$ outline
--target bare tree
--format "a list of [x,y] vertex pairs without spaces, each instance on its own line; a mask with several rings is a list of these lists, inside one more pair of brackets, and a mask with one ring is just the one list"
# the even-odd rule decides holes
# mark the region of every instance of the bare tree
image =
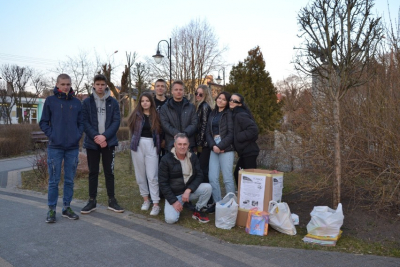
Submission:
[[96,60],[91,60],[88,52],[81,51],[78,56],[74,57],[67,57],[67,60],[60,62],[58,67],[54,70],[58,73],[66,73],[71,76],[72,82],[72,86],[77,96],[84,93],[90,94],[92,87],[92,80],[95,74],[99,72],[101,68],[100,61],[96,55]]
[[138,97],[142,92],[142,91],[147,89],[151,86],[151,82],[153,78],[151,74],[150,68],[144,63],[140,62],[136,63],[134,68],[133,69],[132,78],[133,76],[134,84],[138,91]]
[[[41,74],[28,67],[21,67],[17,65],[2,65],[0,68],[1,77],[5,80],[7,88],[1,91],[2,110],[3,116],[6,116],[5,123],[8,124],[12,124],[11,113],[15,105],[20,110],[21,114],[17,114],[20,123],[24,122],[23,119],[29,122],[30,118],[32,104],[34,104],[39,96],[46,87],[47,89],[47,83]],[[27,108],[25,110],[26,114],[22,114],[22,108],[23,106]]]
[[295,60],[295,65],[298,70],[313,77],[315,86],[319,89],[318,93],[323,101],[329,101],[332,108],[333,120],[332,131],[334,138],[334,166],[333,193],[333,207],[337,206],[341,198],[341,179],[342,175],[341,154],[341,135],[340,102],[349,90],[364,84],[369,80],[366,70],[367,63],[376,53],[377,45],[383,37],[383,31],[379,18],[373,18],[372,11],[374,0],[314,0],[310,5],[300,10],[298,17],[298,23],[300,27],[300,37],[303,41]]
[[[193,93],[199,84],[204,84],[208,75],[222,67],[223,63],[222,59],[222,55],[227,49],[227,47],[220,48],[217,37],[213,29],[206,20],[201,20],[197,19],[192,21],[188,24],[180,28],[175,28],[172,32],[172,75],[173,79],[179,79],[183,81],[188,89],[188,93]],[[154,75],[169,80],[169,73],[170,69],[168,60],[164,60],[160,65],[155,64],[152,59],[148,59],[147,63],[150,67]],[[163,55],[167,55],[165,46],[163,51]]]

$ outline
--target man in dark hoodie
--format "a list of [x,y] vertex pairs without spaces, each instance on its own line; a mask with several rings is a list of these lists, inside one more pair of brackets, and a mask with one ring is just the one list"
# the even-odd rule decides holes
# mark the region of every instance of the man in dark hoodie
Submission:
[[161,125],[163,130],[165,134],[165,143],[166,151],[170,152],[174,144],[174,136],[178,133],[185,133],[188,138],[190,143],[189,147],[193,149],[195,145],[195,135],[197,131],[198,118],[195,106],[188,101],[184,96],[184,86],[183,81],[177,80],[172,83],[172,98],[169,98],[165,104],[161,107],[160,114]]
[[87,158],[89,170],[89,200],[87,204],[81,211],[82,214],[88,214],[96,209],[96,203],[98,181],[100,156],[102,159],[108,198],[108,209],[120,213],[125,212],[118,204],[115,198],[114,166],[115,150],[115,146],[118,146],[118,140],[116,134],[119,128],[120,122],[120,114],[118,102],[114,98],[110,96],[110,91],[106,84],[107,78],[103,75],[99,74],[94,77],[93,94],[88,98],[83,101],[83,108],[82,113],[85,133],[84,146],[87,152]]
[[79,141],[83,132],[83,125],[81,115],[82,107],[80,101],[74,97],[74,92],[71,86],[71,78],[66,74],[60,74],[57,78],[56,86],[54,89],[54,95],[46,98],[40,122],[40,127],[49,139],[48,148],[48,155],[47,159],[49,175],[48,194],[48,203],[49,209],[46,220],[47,223],[56,223],[56,207],[58,199],[58,187],[61,175],[62,162],[64,161],[64,174],[63,203],[62,216],[71,219],[76,220],[80,217],[74,213],[70,206],[73,197],[74,179],[78,163],[79,145]]

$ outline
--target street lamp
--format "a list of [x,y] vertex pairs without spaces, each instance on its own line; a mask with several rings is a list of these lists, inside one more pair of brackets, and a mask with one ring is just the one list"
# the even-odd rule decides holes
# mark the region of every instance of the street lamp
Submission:
[[157,64],[159,64],[162,60],[164,57],[160,52],[159,48],[159,44],[164,41],[165,42],[168,44],[168,57],[170,65],[169,71],[170,77],[170,82],[169,84],[170,88],[170,92],[171,94],[172,86],[171,88],[172,82],[172,57],[171,59],[172,51],[172,44],[171,37],[169,42],[166,40],[162,40],[158,42],[156,55],[154,55],[152,56]]
[[224,84],[223,84],[225,87],[225,68],[223,68],[219,70],[218,73],[218,77],[216,79],[217,83],[220,84],[222,80],[219,74],[222,69],[223,74],[223,78]]
[[110,57],[116,55],[114,54],[118,53],[118,50],[115,51],[111,54],[108,56],[108,59],[110,65]]

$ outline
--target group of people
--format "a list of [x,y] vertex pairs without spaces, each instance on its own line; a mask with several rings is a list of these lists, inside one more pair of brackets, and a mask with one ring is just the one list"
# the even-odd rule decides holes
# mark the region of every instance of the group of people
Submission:
[[[185,87],[182,81],[176,80],[171,85],[171,98],[166,98],[166,82],[160,79],[155,82],[155,95],[145,91],[138,97],[136,107],[128,118],[128,125],[132,133],[130,146],[137,184],[143,200],[140,210],[151,210],[149,215],[158,215],[161,210],[160,199],[165,198],[164,213],[166,223],[176,223],[184,207],[192,211],[192,218],[204,223],[210,221],[205,213],[214,213],[215,204],[222,199],[219,178],[221,171],[226,193],[235,192],[238,181],[238,173],[240,169],[256,168],[256,161],[259,151],[256,141],[258,137],[258,128],[250,111],[241,95],[224,92],[219,93],[214,102],[210,88],[203,84],[198,87],[192,102],[185,97]],[[118,103],[110,94],[105,76],[99,74],[94,77],[93,86],[93,94],[81,103],[73,97],[74,93],[71,87],[71,78],[65,74],[60,74],[57,79],[54,95],[46,99],[40,124],[41,128],[49,138],[48,151],[49,186],[48,191],[48,210],[46,222],[56,222],[56,209],[62,162],[64,159],[64,188],[62,216],[71,219],[79,219],[70,206],[73,193],[74,178],[78,161],[79,140],[85,131],[84,147],[86,148],[89,171],[89,200],[86,206],[82,208],[81,213],[88,214],[96,209],[96,202],[100,157],[103,163],[108,199],[108,209],[117,212],[124,212],[114,196],[114,169],[115,147],[119,144],[116,135],[120,122],[120,115]],[[235,150],[240,157],[233,172]],[[197,199],[196,205],[191,203]]]

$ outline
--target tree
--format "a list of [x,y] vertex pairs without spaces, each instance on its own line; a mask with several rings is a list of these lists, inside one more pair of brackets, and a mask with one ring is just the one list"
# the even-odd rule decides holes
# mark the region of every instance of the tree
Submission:
[[147,89],[150,87],[152,79],[152,74],[151,76],[150,68],[145,65],[147,64],[143,63],[139,62],[140,63],[136,63],[132,73],[133,79],[135,83],[135,87],[137,88],[138,92],[138,97],[142,92],[142,91]]
[[374,57],[378,44],[383,37],[380,19],[372,17],[373,0],[314,0],[310,5],[300,10],[298,17],[298,23],[300,27],[300,32],[299,36],[303,41],[294,62],[296,69],[308,75],[313,77],[314,89],[318,90],[319,101],[328,101],[327,107],[332,107],[332,114],[333,124],[331,128],[334,138],[334,166],[333,193],[333,206],[336,208],[341,198],[341,178],[342,174],[341,157],[341,129],[340,102],[349,90],[364,84],[370,79],[365,71],[369,60]]
[[[17,108],[17,114],[19,119],[19,123],[23,123],[23,119],[29,120],[31,109],[31,105],[35,103],[42,91],[48,87],[48,85],[43,75],[28,67],[21,67],[17,65],[7,65],[9,64],[0,66],[0,72],[2,77],[6,83],[6,89],[1,91],[0,97],[2,108],[2,114],[5,119],[6,124],[12,124],[11,113],[15,105]],[[23,104],[26,108],[26,115],[23,116],[22,111]],[[21,114],[18,114],[18,109],[20,109]]]
[[96,61],[90,60],[90,56],[88,53],[81,51],[79,55],[75,57],[67,57],[67,60],[59,62],[59,65],[56,69],[56,73],[66,73],[70,75],[72,80],[72,86],[77,96],[84,93],[90,94],[92,87],[92,80],[96,73],[100,72],[101,66],[100,62],[96,55]]
[[[188,24],[180,28],[175,28],[172,32],[172,75],[173,79],[178,79],[183,81],[189,93],[193,93],[199,84],[205,84],[206,76],[222,67],[222,54],[228,49],[225,47],[219,49],[218,39],[214,31],[207,21],[198,19],[192,21]],[[160,65],[155,64],[153,59],[148,59],[147,64],[151,69],[155,76],[162,78],[169,81],[169,61],[164,59]],[[165,48],[162,54],[167,55]],[[164,46],[160,46],[161,51]]]
[[235,92],[243,95],[250,109],[261,132],[268,130],[274,130],[278,125],[282,117],[281,107],[283,103],[279,103],[277,97],[277,91],[272,82],[270,75],[265,69],[265,62],[260,48],[258,46],[248,52],[248,56],[245,60],[232,67],[230,74],[230,83],[226,86],[226,90],[233,93]]

